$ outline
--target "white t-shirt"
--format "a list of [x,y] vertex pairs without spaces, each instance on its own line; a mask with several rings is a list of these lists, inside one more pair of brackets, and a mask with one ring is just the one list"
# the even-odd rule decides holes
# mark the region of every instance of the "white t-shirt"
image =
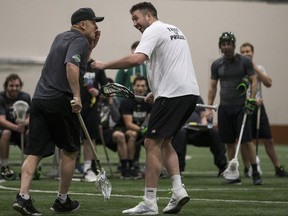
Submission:
[[142,53],[148,56],[147,65],[147,77],[149,85],[155,99],[158,97],[169,97],[167,98],[182,96],[191,94],[195,95],[199,95],[199,89],[188,44],[185,36],[177,27],[164,23],[160,21],[156,21],[147,28],[145,30],[142,35],[140,42],[135,51],[135,53]]
[[[256,74],[257,78],[257,88],[256,97],[254,97],[258,100],[259,99],[263,99],[262,92],[262,85],[261,85],[262,83],[259,77]],[[265,69],[262,65],[257,65],[257,67],[262,73],[267,74],[267,73]],[[247,91],[247,95],[249,98],[251,90],[251,86],[249,84],[249,87]]]

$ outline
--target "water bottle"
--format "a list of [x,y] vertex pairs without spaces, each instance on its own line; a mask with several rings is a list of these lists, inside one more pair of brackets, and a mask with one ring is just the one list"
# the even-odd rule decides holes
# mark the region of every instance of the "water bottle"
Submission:
[[207,128],[209,129],[213,128],[213,116],[211,115],[207,117]]

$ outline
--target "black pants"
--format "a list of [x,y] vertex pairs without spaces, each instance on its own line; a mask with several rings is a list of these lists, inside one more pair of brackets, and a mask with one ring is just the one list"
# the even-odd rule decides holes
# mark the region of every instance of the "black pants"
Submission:
[[212,129],[201,131],[196,131],[182,128],[174,137],[172,141],[172,145],[177,153],[179,161],[179,168],[182,173],[185,169],[186,161],[185,163],[186,149],[187,149],[186,145],[189,144],[200,147],[210,147],[210,150],[213,155],[214,159],[214,164],[219,168],[226,166],[227,162],[225,144],[221,142],[220,138],[217,131],[218,130]]

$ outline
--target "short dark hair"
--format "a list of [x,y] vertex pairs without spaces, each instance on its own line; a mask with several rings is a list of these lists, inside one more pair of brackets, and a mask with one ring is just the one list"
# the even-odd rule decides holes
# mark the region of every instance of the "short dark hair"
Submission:
[[148,84],[147,79],[143,76],[136,76],[133,82],[133,87],[135,85],[137,81],[143,81],[143,79],[148,87]]
[[152,14],[151,15],[157,18],[157,11],[155,7],[149,2],[143,2],[133,5],[131,9],[130,8],[130,13],[131,15],[134,11],[139,10],[144,11],[148,11]]
[[16,74],[13,73],[7,76],[5,81],[3,85],[5,91],[7,87],[9,82],[14,80],[18,80],[17,79],[20,81],[20,86],[22,89],[23,83],[20,77]]
[[135,48],[139,45],[140,41],[135,41],[131,46],[131,50],[137,49]]
[[240,47],[240,49],[243,47],[248,47],[246,46],[250,47],[252,52],[254,53],[254,47],[251,43],[247,42],[243,43]]

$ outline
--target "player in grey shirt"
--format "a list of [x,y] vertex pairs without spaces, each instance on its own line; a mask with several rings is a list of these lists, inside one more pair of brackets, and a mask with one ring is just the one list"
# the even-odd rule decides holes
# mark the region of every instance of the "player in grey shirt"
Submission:
[[[219,48],[223,56],[213,62],[211,68],[211,76],[210,85],[208,93],[208,104],[212,105],[214,102],[217,90],[218,79],[220,82],[220,105],[218,111],[218,122],[219,134],[222,140],[222,142],[226,144],[228,159],[231,160],[234,158],[236,149],[235,143],[238,138],[242,123],[244,112],[251,115],[256,106],[256,102],[255,98],[256,92],[256,77],[252,62],[249,58],[236,53],[234,53],[236,40],[235,35],[231,32],[223,32],[219,39]],[[252,135],[250,129],[250,117],[248,115],[241,142],[242,148],[245,148],[251,165],[253,170],[253,185],[261,185],[262,181],[259,173],[257,169],[256,154],[252,139]],[[235,180],[227,180],[226,183],[233,184],[241,184],[240,178]],[[246,98],[247,85],[251,84],[251,92],[250,97]],[[239,88],[244,81],[246,81],[245,89]],[[213,114],[211,109],[208,109],[207,116],[209,116]]]
[[[43,157],[51,156],[54,153],[55,145],[62,150],[60,169],[60,178],[58,196],[50,209],[55,212],[71,212],[77,210],[80,206],[79,201],[72,201],[67,194],[70,186],[75,167],[76,160],[80,147],[80,126],[76,114],[80,112],[82,108],[82,104],[80,94],[80,85],[79,80],[86,70],[87,61],[91,51],[93,48],[92,43],[99,40],[100,32],[96,23],[102,21],[105,17],[96,17],[91,8],[80,8],[72,14],[71,21],[72,26],[71,30],[57,35],[52,45],[44,66],[32,100],[30,112],[29,137],[29,142],[25,149],[25,154],[28,155],[22,166],[21,185],[19,195],[18,193],[12,208],[24,215],[42,215],[33,205],[29,192],[32,179],[37,165]],[[76,102],[71,105],[70,102],[72,99]]]

